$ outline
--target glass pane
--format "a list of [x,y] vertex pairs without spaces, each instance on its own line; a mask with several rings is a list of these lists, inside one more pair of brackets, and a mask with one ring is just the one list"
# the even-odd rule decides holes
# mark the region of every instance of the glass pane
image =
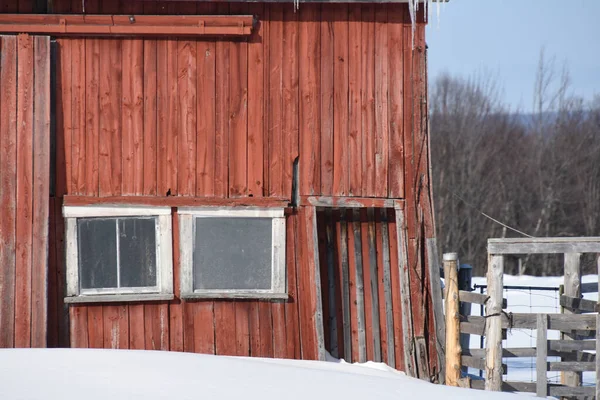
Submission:
[[193,255],[194,263],[194,289],[271,289],[271,281],[272,220],[268,218],[196,218],[194,251]]
[[78,219],[78,248],[80,283],[81,289],[113,288],[117,288],[117,265],[116,242],[116,219],[104,219],[88,218],[86,219]]
[[119,250],[120,272],[120,283],[121,287],[152,287],[157,285],[156,272],[156,232],[155,230],[156,218],[127,218],[125,219],[119,219]]

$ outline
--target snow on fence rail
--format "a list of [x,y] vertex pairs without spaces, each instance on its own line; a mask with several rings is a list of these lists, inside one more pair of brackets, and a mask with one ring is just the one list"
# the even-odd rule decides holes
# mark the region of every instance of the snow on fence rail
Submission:
[[[599,302],[581,298],[583,293],[598,291],[598,282],[581,284],[580,256],[582,252],[600,253],[600,238],[545,238],[541,239],[490,239],[488,243],[489,261],[487,280],[488,294],[457,291],[456,296],[460,302],[485,305],[486,316],[460,316],[460,333],[474,334],[486,337],[486,349],[461,349],[459,365],[485,370],[485,381],[469,380],[458,383],[462,386],[497,391],[533,392],[540,396],[595,396],[600,399],[598,380],[600,368],[600,360],[593,354],[584,352],[596,350],[600,343],[600,329],[595,328],[600,324],[600,318],[597,313],[600,308]],[[503,272],[504,254],[531,254],[558,253],[569,251],[564,256],[565,262],[564,293],[560,293],[560,305],[564,313],[516,313],[506,312],[507,302],[503,297],[504,291]],[[502,375],[508,370],[502,359],[512,357],[536,357],[536,382],[503,382]],[[509,329],[531,329],[536,331],[536,345],[528,348],[502,348],[502,341]],[[583,371],[596,371],[595,386],[581,386],[581,375]],[[548,371],[561,371],[563,384],[548,383]],[[560,340],[550,339],[547,333],[552,330],[560,332]],[[446,293],[446,299],[453,298],[452,294]],[[600,271],[600,258],[598,264]]]

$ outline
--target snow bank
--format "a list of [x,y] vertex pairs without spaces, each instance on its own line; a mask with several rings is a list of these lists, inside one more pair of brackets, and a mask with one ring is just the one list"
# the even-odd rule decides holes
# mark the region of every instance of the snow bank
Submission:
[[342,399],[346,400],[387,399],[393,400],[412,399],[418,394],[420,400],[433,399],[498,399],[514,397],[505,393],[490,393],[431,384],[412,378],[380,364],[351,365],[344,362],[320,362],[229,357],[170,352],[148,351],[74,349],[2,349],[0,353],[0,398],[6,399],[50,400],[79,399],[96,400],[142,399],[146,400],[163,399],[232,399],[259,400],[278,399],[295,400]]

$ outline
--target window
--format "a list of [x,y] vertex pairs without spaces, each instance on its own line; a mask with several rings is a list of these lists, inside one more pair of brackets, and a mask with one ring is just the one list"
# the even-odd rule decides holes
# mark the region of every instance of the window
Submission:
[[180,221],[181,287],[182,297],[187,298],[287,298],[285,272],[285,222],[283,209],[240,209],[180,208],[178,212]]
[[171,209],[167,207],[157,207],[149,208],[125,206],[64,206],[63,211],[66,226],[67,276],[67,302],[79,302],[165,300],[172,298],[172,262]]

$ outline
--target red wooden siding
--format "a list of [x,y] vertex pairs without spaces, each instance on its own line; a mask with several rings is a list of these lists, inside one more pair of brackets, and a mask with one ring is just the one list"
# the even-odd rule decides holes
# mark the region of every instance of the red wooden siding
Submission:
[[[382,360],[404,370],[404,335],[428,337],[432,321],[422,239],[433,232],[427,176],[428,159],[425,117],[424,24],[417,24],[414,49],[406,4],[302,4],[296,13],[292,4],[242,4],[178,2],[126,2],[86,0],[86,12],[166,14],[256,14],[259,24],[248,39],[60,38],[56,50],[56,197],[50,200],[49,307],[49,346],[141,348],[225,354],[314,359],[320,357],[318,345],[322,332],[329,347],[336,340],[338,355],[353,361]],[[174,196],[208,198],[269,197],[290,198],[295,157],[299,159],[300,195],[393,198],[406,199],[406,226],[397,227],[394,210],[366,210],[360,213],[332,211],[324,231],[318,229],[312,206],[287,211],[286,262],[289,298],[286,302],[251,301],[180,301],[179,296],[178,234],[176,213],[173,220],[175,301],[64,306],[64,224],[60,211],[64,195],[101,196]],[[408,253],[410,276],[414,332],[402,332],[397,229],[408,230]],[[337,322],[320,333],[317,314],[319,293],[325,306],[331,298],[339,299],[331,309],[324,307],[328,322],[335,314]],[[54,13],[82,13],[81,1],[55,0]],[[338,243],[333,258],[314,242],[317,229],[326,243]],[[332,265],[338,281],[344,274],[349,288],[327,285]],[[316,289],[320,265],[322,294]],[[434,347],[430,348],[430,363],[435,367]],[[17,146],[3,137],[1,146]],[[312,253],[321,250],[321,263]],[[389,273],[389,286],[382,285]]]
[[50,128],[50,41],[48,37],[17,35],[19,36],[0,36],[1,63],[0,68],[0,347],[45,347],[47,327],[47,275],[49,204]]

